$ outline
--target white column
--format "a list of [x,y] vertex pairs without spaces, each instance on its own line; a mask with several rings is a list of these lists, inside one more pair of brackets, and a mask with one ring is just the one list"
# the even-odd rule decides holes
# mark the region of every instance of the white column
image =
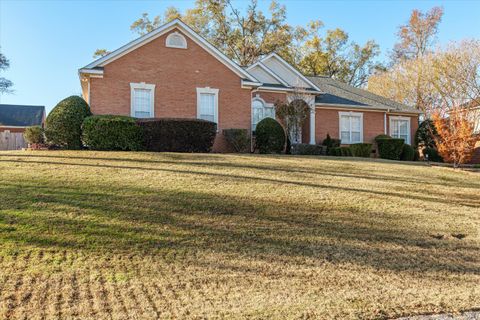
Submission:
[[316,143],[315,140],[315,105],[313,105],[311,106],[310,107],[310,144],[314,144]]

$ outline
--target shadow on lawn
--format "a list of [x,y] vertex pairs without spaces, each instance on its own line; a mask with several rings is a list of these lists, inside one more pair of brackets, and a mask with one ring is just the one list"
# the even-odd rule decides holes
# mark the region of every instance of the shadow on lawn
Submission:
[[[90,163],[78,163],[50,161],[28,161],[17,159],[8,160],[0,158],[0,162],[31,163],[37,164],[58,165],[101,168],[137,170],[177,173],[192,175],[208,176],[222,178],[244,180],[249,180],[268,183],[276,183],[280,185],[288,185],[328,189],[352,192],[360,193],[368,195],[372,194],[403,199],[408,198],[432,203],[432,205],[438,203],[453,204],[475,208],[480,207],[480,199],[463,198],[456,200],[446,199],[440,194],[433,196],[420,195],[416,193],[410,188],[407,189],[403,188],[403,191],[409,191],[408,195],[400,192],[370,190],[358,188],[336,186],[327,184],[281,179],[277,179],[265,177],[249,175],[238,175],[226,173],[201,171],[172,168],[147,167],[131,166],[124,166]],[[346,175],[346,177],[353,178],[369,178],[370,175]],[[388,181],[390,177],[383,177],[379,180]],[[320,176],[327,173],[321,172],[318,175]],[[338,176],[338,174],[331,174],[334,176]]]
[[[40,185],[10,182],[6,181],[0,187],[0,242],[14,242],[19,248],[23,245],[50,248],[84,250],[95,252],[139,252],[152,255],[171,253],[178,258],[190,256],[201,256],[206,253],[219,252],[269,261],[285,261],[289,264],[351,263],[363,266],[400,271],[446,271],[456,273],[480,274],[478,262],[479,247],[466,242],[449,240],[439,241],[430,237],[427,230],[407,230],[373,212],[356,212],[352,214],[348,209],[329,210],[311,203],[300,209],[294,204],[286,205],[273,202],[197,192],[179,192],[130,187],[126,189],[108,185],[66,187],[59,184]],[[211,267],[239,269],[226,261],[217,261]],[[199,260],[192,263],[206,264]]]

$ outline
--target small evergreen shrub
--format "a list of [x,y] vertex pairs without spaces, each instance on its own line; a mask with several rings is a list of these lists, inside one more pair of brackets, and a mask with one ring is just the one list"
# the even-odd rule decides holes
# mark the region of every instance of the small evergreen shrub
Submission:
[[368,143],[358,143],[350,145],[350,148],[352,156],[357,157],[362,157],[369,158],[371,154],[372,146],[372,144]]
[[425,159],[427,159],[427,154],[428,156],[428,161],[437,162],[444,162],[443,158],[441,156],[438,152],[436,148],[427,147],[422,150]]
[[378,135],[374,138],[375,142],[379,142],[376,140],[383,139],[391,139],[392,137],[388,135],[384,134],[379,134],[381,135]]
[[404,143],[404,139],[388,138],[381,138],[377,139],[376,137],[376,141],[378,146],[378,151],[381,158],[385,159],[396,160],[400,160],[400,158],[403,148]]
[[249,136],[248,131],[247,129],[235,129],[231,128],[233,129],[225,129],[224,128],[223,133],[227,141],[232,147],[235,151],[241,153],[248,152],[250,148],[250,140]]
[[403,147],[402,148],[402,152],[400,156],[400,159],[403,161],[414,161],[415,159],[415,150],[411,145],[407,144],[404,143]]
[[44,131],[42,127],[38,126],[32,126],[26,128],[23,135],[27,143],[32,144],[36,144],[36,145],[40,144],[44,144],[45,140],[44,135]]
[[341,147],[339,148],[340,150],[340,155],[346,157],[352,156],[352,153],[350,147]]
[[415,134],[414,139],[414,145],[416,146],[420,146],[434,148],[436,147],[435,138],[438,134],[432,120],[424,120],[419,126]]
[[91,115],[90,108],[83,98],[76,96],[71,96],[59,102],[49,114],[46,120],[46,128],[45,133],[48,143],[55,145],[61,148],[72,149],[79,149],[82,147],[81,136],[81,127],[83,122],[86,117]]
[[322,145],[326,146],[327,150],[326,149],[327,154],[329,154],[329,150],[332,148],[340,147],[341,141],[341,139],[332,139],[328,133],[326,139],[323,140]]
[[104,115],[98,115],[85,118],[82,128],[82,140],[87,147],[93,150],[127,150],[136,151],[142,149],[143,137],[142,127],[138,126],[134,118],[126,116]]
[[274,119],[270,118],[265,118],[258,123],[256,127],[255,134],[255,141],[256,147],[260,153],[280,153],[284,150],[285,144],[286,139],[284,130],[282,126]]
[[143,128],[144,148],[149,151],[166,152],[210,152],[213,146],[217,131],[217,127],[216,123],[200,119],[185,119],[164,118],[160,119],[137,119],[137,123]]
[[291,154],[298,155],[320,155],[324,154],[326,147],[321,145],[303,144],[293,144],[291,150]]

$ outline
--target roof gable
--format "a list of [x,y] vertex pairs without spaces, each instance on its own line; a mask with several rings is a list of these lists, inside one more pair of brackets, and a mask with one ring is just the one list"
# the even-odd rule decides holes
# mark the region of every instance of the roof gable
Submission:
[[186,36],[209,53],[243,79],[246,79],[253,82],[258,82],[258,80],[238,65],[219,50],[212,45],[179,19],[176,19],[168,23],[137,39],[130,42],[116,50],[102,57],[87,65],[79,70],[80,73],[89,73],[90,70],[102,67],[113,61],[146,44],[165,34],[174,29],[178,29]]
[[26,127],[31,126],[38,126],[42,125],[45,114],[45,106],[34,106],[16,105],[0,104],[0,126]]

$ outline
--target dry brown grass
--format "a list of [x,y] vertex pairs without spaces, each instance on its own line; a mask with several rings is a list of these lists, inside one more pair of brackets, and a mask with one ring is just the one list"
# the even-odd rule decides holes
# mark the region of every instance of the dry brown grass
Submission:
[[0,319],[139,319],[170,318],[302,318],[375,319],[434,312],[452,312],[480,307],[480,178],[478,174],[424,166],[366,160],[275,156],[77,152],[4,152],[0,157]]

